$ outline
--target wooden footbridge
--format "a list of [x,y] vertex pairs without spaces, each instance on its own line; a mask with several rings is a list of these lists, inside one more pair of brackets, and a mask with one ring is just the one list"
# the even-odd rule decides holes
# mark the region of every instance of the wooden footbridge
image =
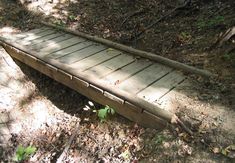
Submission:
[[204,71],[149,53],[135,49],[103,39],[88,35],[80,32],[76,32],[64,29],[59,31],[57,26],[48,25],[23,33],[1,37],[1,43],[8,53],[13,57],[58,81],[66,85],[93,100],[104,105],[108,105],[114,108],[120,114],[131,120],[146,126],[155,128],[160,126],[164,126],[168,123],[176,123],[184,127],[181,121],[170,111],[166,109],[162,109],[157,102],[162,98],[168,95],[179,84],[186,80],[186,76],[178,70],[180,70],[196,73],[205,76],[210,76],[209,72]]

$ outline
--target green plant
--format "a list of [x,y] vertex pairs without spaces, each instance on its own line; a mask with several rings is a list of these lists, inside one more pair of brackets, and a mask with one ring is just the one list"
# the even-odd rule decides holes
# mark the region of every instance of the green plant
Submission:
[[157,135],[154,137],[154,141],[157,145],[161,145],[166,138],[162,135]]
[[229,61],[233,58],[232,57],[229,53],[227,53],[223,55],[223,59]]
[[98,116],[101,121],[102,122],[106,121],[109,115],[114,115],[115,114],[115,110],[107,105],[105,107],[98,110]]
[[69,15],[68,18],[68,20],[72,21],[76,21],[76,16],[72,15]]
[[24,147],[21,145],[20,144],[17,148],[15,156],[13,159],[13,160],[17,162],[21,162],[30,159],[28,158],[36,152],[36,148],[32,146]]
[[181,32],[178,36],[179,41],[183,43],[186,43],[190,41],[192,37],[188,32]]
[[59,27],[63,27],[67,24],[65,23],[61,20],[56,20],[55,22],[54,20],[54,24]]
[[223,22],[224,21],[224,17],[222,16],[217,16],[215,17],[210,19],[206,21],[204,20],[200,20],[197,22],[197,26],[199,29],[204,28],[210,28],[215,26]]

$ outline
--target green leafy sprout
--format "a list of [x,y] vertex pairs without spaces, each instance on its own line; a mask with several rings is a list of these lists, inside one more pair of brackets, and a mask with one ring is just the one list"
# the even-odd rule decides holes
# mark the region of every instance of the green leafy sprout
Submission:
[[32,155],[36,152],[36,148],[32,146],[24,147],[21,145],[20,144],[17,148],[15,156],[13,159],[13,160],[17,162],[21,162],[29,159],[31,155]]
[[107,120],[107,119],[110,115],[114,115],[115,114],[115,110],[107,105],[105,107],[98,110],[98,116],[101,122],[103,122]]

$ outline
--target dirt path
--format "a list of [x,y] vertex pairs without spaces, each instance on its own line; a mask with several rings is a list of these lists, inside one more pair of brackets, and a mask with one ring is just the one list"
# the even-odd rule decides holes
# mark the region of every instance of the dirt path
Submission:
[[[129,44],[145,50],[160,53],[164,56],[197,66],[206,68],[220,75],[220,79],[207,81],[195,76],[190,76],[195,86],[183,91],[179,86],[175,99],[169,99],[168,103],[161,105],[173,107],[185,121],[193,122],[191,128],[195,133],[192,138],[174,126],[162,131],[150,129],[145,129],[131,122],[120,116],[116,115],[106,122],[102,124],[93,110],[102,107],[96,104],[94,108],[87,98],[20,63],[11,59],[4,49],[0,48],[0,116],[1,120],[0,139],[0,160],[11,161],[17,147],[20,143],[25,146],[32,145],[37,148],[37,152],[30,160],[34,162],[55,162],[61,153],[74,130],[75,123],[80,122],[79,133],[72,145],[66,158],[68,162],[178,162],[233,162],[234,152],[230,146],[235,144],[234,77],[233,58],[225,59],[219,55],[225,56],[218,48],[211,52],[204,50],[210,47],[217,36],[233,23],[233,13],[230,9],[234,5],[234,1],[218,1],[212,2],[194,1],[193,7],[169,20],[162,22],[156,27],[147,32],[142,39]],[[129,1],[88,1],[64,2],[58,3],[54,0],[52,4],[45,0],[27,4],[32,8],[36,7],[39,12],[49,16],[51,21],[86,32],[122,42],[127,42],[122,38],[127,38],[142,27],[150,23],[162,11],[174,8],[169,1],[160,2],[154,1],[141,1],[136,3]],[[41,17],[36,14],[26,10],[24,6],[8,1],[0,1],[1,34],[10,30],[14,32],[34,28]],[[145,10],[133,17],[120,28],[125,16],[141,8]],[[211,26],[204,25],[203,20],[211,20]],[[224,19],[214,20],[216,16],[223,16]],[[207,19],[208,10],[211,16]],[[191,22],[192,26],[188,26],[187,22]],[[217,9],[220,3],[221,11]],[[88,106],[92,109],[82,109]],[[197,19],[193,18],[196,13]]]

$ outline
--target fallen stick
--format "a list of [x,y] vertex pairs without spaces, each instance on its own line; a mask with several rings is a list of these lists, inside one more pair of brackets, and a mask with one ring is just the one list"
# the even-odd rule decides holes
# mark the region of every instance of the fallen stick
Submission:
[[78,134],[79,122],[77,122],[77,124],[73,133],[66,145],[63,151],[60,156],[57,160],[56,163],[63,163],[63,160],[68,152],[69,149],[74,139],[77,135]]

